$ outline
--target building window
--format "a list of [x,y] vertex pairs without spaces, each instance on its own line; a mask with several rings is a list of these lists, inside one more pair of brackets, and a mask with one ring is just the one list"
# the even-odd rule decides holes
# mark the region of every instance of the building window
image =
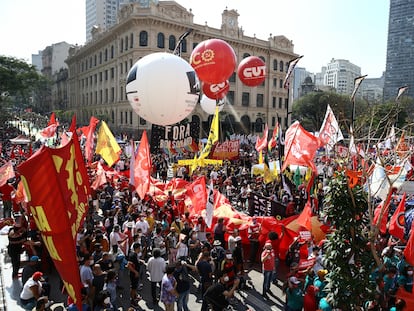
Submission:
[[89,62],[89,68],[92,68],[92,57],[90,57]]
[[96,86],[97,82],[97,74],[94,74],[94,83]]
[[242,106],[246,106],[245,107],[249,106],[250,97],[250,93],[246,92],[243,92],[242,95]]
[[273,128],[276,124],[276,118],[274,117],[272,117],[272,126]]
[[288,98],[285,98],[285,109],[289,108],[288,107]]
[[94,67],[98,66],[97,65],[97,56],[95,53],[94,58]]
[[248,57],[251,55],[248,53],[244,53],[243,55],[243,59]]
[[111,79],[114,79],[114,67],[112,67],[111,70]]
[[198,44],[199,43],[194,42],[193,45],[193,49],[195,49]]
[[99,72],[99,81],[102,82],[102,72]]
[[109,50],[105,49],[104,61],[107,61],[108,59],[108,51]]
[[283,61],[280,61],[279,66],[280,73],[281,72],[285,71],[284,70],[284,65]]
[[157,40],[157,47],[160,48],[164,48],[165,46],[164,44],[165,38],[163,33],[158,33]]
[[273,78],[273,87],[275,87],[276,89],[277,85],[277,78]]
[[132,120],[133,122],[133,115],[131,110],[129,113],[129,118],[131,126],[133,124]]
[[103,90],[101,89],[99,93],[99,103],[102,104],[103,96]]
[[263,94],[257,94],[256,102],[256,106],[259,107],[263,107]]
[[134,44],[134,36],[132,32],[130,35],[130,48],[133,48]]
[[139,46],[148,46],[148,35],[147,31],[141,31],[139,35]]
[[108,70],[105,70],[105,81],[109,80],[108,79]]
[[120,44],[120,53],[122,53],[124,49],[124,41],[121,37]]
[[121,110],[120,115],[120,123],[123,124],[123,114]]
[[279,82],[279,88],[282,89],[283,87],[283,79],[280,79]]
[[187,51],[187,43],[186,39],[183,39],[181,43],[181,52],[186,53]]
[[138,118],[140,119],[139,123],[141,124],[139,125],[146,125],[146,120],[142,118]]
[[233,74],[230,76],[229,81],[230,82],[236,82],[236,74],[234,71]]
[[115,58],[114,57],[114,47],[112,44],[111,49],[111,59]]
[[99,64],[102,64],[102,50],[99,54]]
[[176,43],[176,39],[174,35],[170,35],[169,38],[169,50],[173,51],[174,50],[175,50]]
[[108,96],[109,98],[108,94],[109,96],[108,90],[106,87],[105,92],[105,103],[108,103]]
[[276,108],[276,97],[272,97],[272,108]]
[[227,99],[229,104],[232,105],[234,105],[234,91],[228,91],[227,95],[226,96]]
[[129,123],[128,122],[128,113],[129,112],[125,111],[125,124]]
[[111,89],[111,102],[114,102],[115,100],[115,89],[113,86]]
[[277,70],[277,66],[278,62],[277,59],[274,59],[273,62],[273,70],[276,71]]
[[128,50],[128,36],[126,36],[125,39],[125,50]]
[[266,63],[266,60],[264,56],[259,56],[260,59],[265,63]]
[[282,109],[282,98],[279,98],[279,102],[278,107],[280,109]]
[[132,68],[133,64],[133,60],[131,58],[130,61],[130,67],[128,68]]
[[286,74],[288,71],[289,65],[288,61],[286,64],[285,70]]

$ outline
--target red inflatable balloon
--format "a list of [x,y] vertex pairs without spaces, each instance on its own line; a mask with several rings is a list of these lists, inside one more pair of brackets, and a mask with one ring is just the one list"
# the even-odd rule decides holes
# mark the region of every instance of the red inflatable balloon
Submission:
[[218,84],[228,79],[233,73],[236,67],[236,56],[232,47],[225,41],[218,39],[211,39],[200,42],[191,53],[190,63],[196,72],[200,80],[212,84]]
[[225,80],[227,81],[221,83],[215,84],[210,84],[205,82],[204,81],[202,89],[204,95],[205,94],[208,98],[217,100],[221,99],[225,97],[229,90],[230,85],[228,80]]
[[266,75],[266,67],[264,62],[261,58],[254,56],[250,56],[243,59],[240,63],[238,67],[237,73],[242,83],[248,86],[252,86],[252,87],[260,85],[265,79]]

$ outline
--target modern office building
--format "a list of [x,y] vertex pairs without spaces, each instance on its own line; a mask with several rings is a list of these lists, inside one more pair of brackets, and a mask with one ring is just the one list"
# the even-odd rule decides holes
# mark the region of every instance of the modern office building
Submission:
[[295,67],[294,71],[293,84],[293,100],[295,100],[301,97],[302,91],[302,85],[307,77],[310,77],[312,82],[314,79],[314,75],[306,70],[306,68],[300,67]]
[[[188,61],[194,47],[202,41],[213,38],[224,40],[232,46],[237,58],[237,65],[244,58],[251,55],[260,57],[265,61],[267,70],[265,82],[256,87],[249,87],[242,84],[235,72],[229,79],[230,89],[226,96],[227,103],[221,113],[223,131],[244,133],[261,132],[266,122],[271,129],[278,120],[284,129],[289,123],[291,104],[288,99],[288,90],[283,88],[283,83],[288,67],[288,62],[297,57],[292,41],[282,35],[271,36],[266,40],[245,36],[242,29],[238,24],[238,13],[234,10],[225,9],[222,14],[222,24],[220,29],[193,23],[193,13],[174,1],[148,1],[143,4],[139,2],[127,4],[121,7],[118,16],[118,22],[107,31],[95,33],[91,40],[81,47],[73,47],[66,61],[69,67],[69,101],[66,110],[70,113],[75,112],[79,123],[87,124],[91,115],[104,118],[113,131],[135,133],[150,128],[150,124],[136,115],[127,99],[125,89],[128,70],[143,56],[156,52],[173,52],[180,36],[190,29],[194,29],[183,41],[181,47],[181,57]],[[202,131],[200,135],[204,137],[208,134],[209,120],[210,116],[197,104],[195,109],[188,119],[193,122],[198,122]]]
[[384,74],[379,78],[365,78],[363,82],[364,83],[361,83],[359,91],[362,98],[370,103],[378,104],[383,102],[384,79]]
[[408,85],[409,87],[405,94],[414,98],[414,1],[410,0],[390,0],[387,51],[386,67],[384,87],[384,100],[392,100],[396,98],[398,91],[400,87]]
[[337,93],[344,94],[352,94],[354,87],[354,79],[359,76],[361,76],[361,68],[353,64],[347,60],[341,59],[333,59],[328,63],[324,78],[324,85],[329,86],[335,89]]

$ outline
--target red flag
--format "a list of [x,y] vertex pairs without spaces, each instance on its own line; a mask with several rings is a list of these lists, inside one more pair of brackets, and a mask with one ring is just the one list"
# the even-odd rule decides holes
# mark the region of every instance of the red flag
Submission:
[[311,167],[314,172],[317,172],[317,169],[314,163],[313,159],[317,150],[319,146],[319,142],[317,138],[302,127],[298,121],[296,121],[290,126],[286,132],[285,137],[285,160],[281,170],[283,171],[291,164]]
[[140,198],[143,199],[148,191],[150,186],[151,162],[150,153],[147,135],[146,131],[144,129],[141,139],[139,147],[134,163],[135,167],[134,168],[134,180],[135,188]]
[[69,130],[69,132],[73,132],[72,133],[76,131],[76,114],[74,114],[72,118],[71,124]]
[[56,133],[57,128],[57,124],[52,124],[48,126],[40,131],[40,135],[46,138],[53,138]]
[[255,147],[257,151],[258,152],[259,152],[266,148],[268,139],[268,126],[266,123],[264,131],[263,136],[262,138],[258,137],[257,138]]
[[191,199],[192,205],[192,213],[195,214],[201,215],[201,211],[205,209],[207,201],[207,197],[206,186],[205,176],[200,176],[202,177],[197,178],[194,182],[186,186],[186,192],[187,196]]
[[8,161],[6,164],[1,167],[0,168],[0,187],[7,183],[7,180],[11,178],[15,177],[15,175],[13,165],[11,161]]
[[410,230],[408,242],[407,241],[406,247],[404,250],[404,256],[407,262],[412,266],[414,266],[414,220],[411,225],[411,230]]
[[48,121],[47,127],[51,126],[49,125],[54,125],[58,126],[59,124],[56,119],[55,113],[53,111],[52,114],[51,114],[49,122]]
[[379,228],[379,229],[381,233],[385,234],[387,229],[387,225],[389,210],[389,205],[393,191],[389,191],[387,198],[383,201],[375,208],[374,213],[374,217],[373,224],[380,227]]
[[310,200],[308,200],[303,210],[297,219],[297,223],[302,226],[309,230],[311,233],[312,229],[311,219],[312,215],[312,210]]
[[29,202],[28,206],[47,249],[61,277],[69,295],[81,309],[82,298],[81,293],[81,284],[75,246],[77,232],[81,227],[88,210],[88,197],[90,193],[89,182],[76,133],[74,133],[71,140],[66,146],[55,149],[44,146],[29,159],[18,166]]
[[99,162],[98,162],[96,170],[96,176],[91,186],[91,188],[95,190],[99,188],[102,185],[106,184],[107,182],[106,174],[104,169],[103,168],[101,163]]
[[278,140],[281,132],[280,127],[280,126],[279,122],[277,122],[272,134],[272,136],[268,143],[268,150],[270,151],[277,146]]
[[404,194],[397,208],[397,209],[391,218],[389,226],[389,233],[395,237],[399,238],[400,240],[404,240],[405,218],[405,209],[406,197],[406,193],[404,193]]
[[93,147],[94,139],[94,134],[96,127],[100,120],[93,116],[91,116],[90,121],[87,138],[86,140],[85,147],[85,158],[89,164],[90,162],[91,164],[93,154],[92,153],[94,149]]

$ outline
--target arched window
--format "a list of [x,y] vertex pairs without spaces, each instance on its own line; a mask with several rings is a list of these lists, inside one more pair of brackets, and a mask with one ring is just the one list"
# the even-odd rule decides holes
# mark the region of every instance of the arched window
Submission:
[[111,49],[111,59],[115,58],[114,57],[114,47],[112,44]]
[[243,55],[243,59],[244,58],[251,56],[249,53],[244,53]]
[[186,39],[183,39],[181,45],[181,52],[186,53],[187,51],[187,43]]
[[160,48],[164,48],[165,46],[165,37],[163,33],[158,33],[157,40],[157,47]]
[[147,31],[141,31],[139,35],[139,46],[148,46],[148,35]]
[[120,44],[120,53],[122,53],[124,49],[124,41],[121,37]]
[[128,50],[128,36],[126,36],[125,39],[125,50]]
[[264,61],[262,62],[265,62],[266,64],[266,60],[264,56],[259,56],[260,59]]
[[280,73],[281,72],[285,71],[284,70],[284,65],[283,61],[280,61],[279,66]]
[[134,36],[132,32],[130,35],[130,48],[133,48],[134,44]]
[[172,51],[175,49],[176,43],[176,39],[174,35],[170,35],[169,38],[169,50],[173,50]]
[[278,62],[277,59],[274,59],[273,62],[273,70],[276,71],[278,66]]

